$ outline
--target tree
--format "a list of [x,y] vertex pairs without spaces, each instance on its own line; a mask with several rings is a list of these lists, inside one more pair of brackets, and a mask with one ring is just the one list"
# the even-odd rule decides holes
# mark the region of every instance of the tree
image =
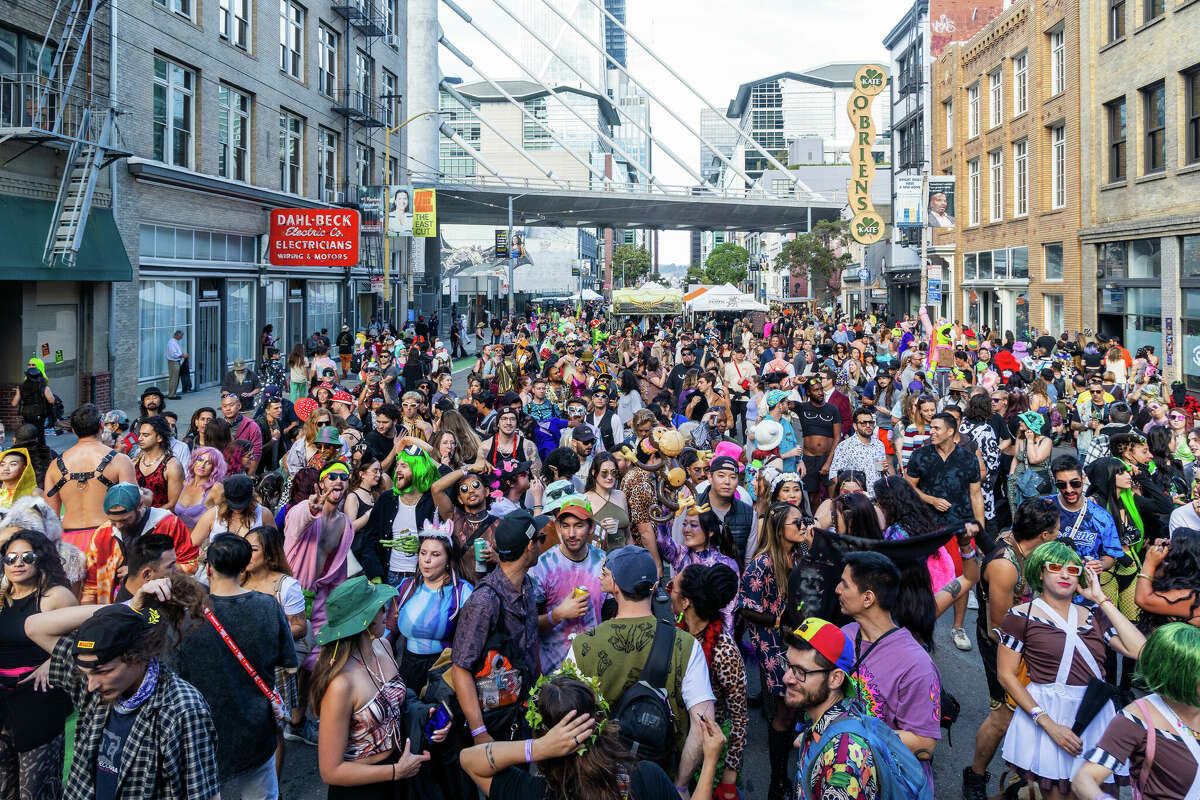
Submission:
[[843,269],[851,263],[852,257],[848,250],[849,242],[848,224],[843,221],[822,220],[815,225],[811,232],[799,235],[793,240],[786,242],[775,260],[775,268],[785,270],[795,277],[811,273],[810,294],[815,298],[819,296],[816,290],[819,286],[825,295],[832,298],[835,275],[839,279]]
[[704,267],[700,265],[693,265],[688,268],[685,280],[686,284],[701,284],[706,283],[706,272]]
[[744,248],[736,244],[728,242],[716,246],[710,253],[705,263],[705,283],[716,284],[730,283],[736,285],[746,278],[749,259],[749,252]]
[[623,244],[616,248],[613,255],[613,269],[614,277],[619,276],[623,278],[622,286],[635,286],[651,271],[651,262],[649,253],[645,248],[638,245]]

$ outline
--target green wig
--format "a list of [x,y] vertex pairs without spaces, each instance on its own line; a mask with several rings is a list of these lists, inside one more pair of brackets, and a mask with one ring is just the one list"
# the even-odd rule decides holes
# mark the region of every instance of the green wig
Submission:
[[[1042,574],[1046,563],[1056,563],[1065,565],[1074,564],[1083,565],[1083,560],[1070,544],[1057,540],[1040,544],[1031,554],[1025,566],[1025,578],[1031,590],[1036,594],[1040,594],[1043,589]],[[1080,580],[1081,584],[1083,580],[1082,574]]]
[[1138,660],[1135,677],[1150,690],[1169,700],[1195,707],[1200,706],[1200,629],[1183,622],[1170,622],[1154,630],[1148,638]]
[[414,491],[420,493],[428,492],[434,483],[440,476],[436,462],[422,449],[415,447],[406,447],[397,456],[398,464],[401,460],[410,467],[412,474],[412,482],[404,490],[400,489],[398,480],[393,475],[393,491],[395,495]]

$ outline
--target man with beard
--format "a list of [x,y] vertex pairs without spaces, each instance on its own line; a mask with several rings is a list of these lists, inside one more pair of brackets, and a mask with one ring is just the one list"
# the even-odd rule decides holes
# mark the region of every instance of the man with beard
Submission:
[[822,486],[828,480],[833,454],[842,436],[842,415],[837,407],[826,401],[826,393],[822,379],[813,378],[806,384],[808,400],[799,406],[799,417],[802,441],[802,453],[804,488],[814,503]]
[[263,443],[261,431],[255,422],[241,413],[242,405],[238,395],[230,392],[223,392],[221,402],[221,410],[225,420],[229,423],[233,440],[243,439],[250,442],[252,449],[251,453],[252,462],[246,470],[247,474],[254,474],[262,457],[262,451]]
[[[865,736],[844,730],[827,737],[826,732],[834,723],[855,715],[865,714],[866,710],[854,696],[850,676],[854,668],[854,647],[843,632],[832,623],[818,618],[807,618],[795,631],[785,634],[787,668],[784,673],[785,703],[790,708],[802,711],[812,725],[799,738],[798,771],[801,797],[851,796],[863,800],[875,800],[881,797],[881,788],[874,755]],[[853,786],[856,791],[852,794],[842,791]]]
[[[459,574],[466,580],[476,583],[495,562],[494,535],[499,518],[489,512],[488,506],[491,465],[481,459],[472,464],[460,467],[439,478],[431,487],[431,494],[440,518],[452,522],[452,538],[456,550],[460,555]],[[476,561],[474,541],[482,538],[484,559]]]
[[[347,578],[347,557],[354,539],[354,532],[350,522],[339,508],[347,487],[350,473],[347,465],[339,460],[329,463],[320,473],[317,489],[306,502],[295,503],[289,511],[284,522],[285,553],[290,569],[306,596],[312,598],[310,619],[314,630],[319,630],[326,622],[325,600],[330,592]],[[303,662],[304,668],[311,670],[316,661],[318,650],[314,648]]]
[[668,376],[667,386],[671,392],[673,400],[673,405],[677,405],[681,394],[684,377],[689,371],[696,367],[695,351],[690,346],[682,349],[679,362],[673,367]]
[[1052,460],[1051,469],[1058,494],[1047,498],[1056,501],[1060,516],[1060,538],[1070,539],[1073,547],[1084,560],[1087,568],[1098,573],[1111,569],[1116,560],[1124,556],[1116,526],[1111,514],[1091,498],[1084,495],[1083,470],[1077,459],[1069,455],[1062,455]]
[[126,564],[126,553],[142,535],[161,534],[170,538],[174,545],[179,571],[189,574],[196,572],[199,551],[191,542],[190,533],[181,519],[164,509],[150,507],[150,501],[136,484],[123,482],[110,487],[104,495],[103,507],[108,521],[97,527],[86,554],[86,570],[82,596],[83,603],[107,604],[116,602],[122,584],[117,571]]
[[600,573],[604,564],[605,552],[593,543],[594,521],[588,499],[578,494],[564,499],[556,515],[559,544],[542,554],[537,563],[529,572],[540,613],[538,621],[542,668],[544,672],[556,671],[568,653],[574,636],[598,625],[604,594],[600,585]]

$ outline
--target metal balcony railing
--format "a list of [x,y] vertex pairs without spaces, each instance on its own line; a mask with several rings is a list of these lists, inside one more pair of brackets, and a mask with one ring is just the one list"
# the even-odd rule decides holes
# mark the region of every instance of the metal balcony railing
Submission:
[[355,29],[367,36],[382,36],[388,33],[382,9],[373,0],[335,0],[333,11],[348,20]]
[[94,141],[103,123],[104,115],[93,113],[88,123],[84,114],[85,109],[94,108],[92,94],[77,87],[63,93],[61,84],[39,74],[21,73],[0,74],[0,135],[9,138],[37,138],[42,139],[58,137],[75,140]]
[[387,106],[382,102],[373,98],[369,95],[357,90],[339,91],[335,96],[333,111],[348,117],[370,127],[382,127],[387,123],[389,118]]

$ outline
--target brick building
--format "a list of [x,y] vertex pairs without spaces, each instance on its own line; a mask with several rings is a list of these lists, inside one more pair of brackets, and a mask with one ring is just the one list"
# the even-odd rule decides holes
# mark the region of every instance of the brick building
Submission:
[[1154,346],[1168,380],[1184,379],[1192,391],[1200,390],[1200,4],[1192,0],[1083,0],[1081,7],[1080,74],[1084,89],[1081,106],[1081,125],[1091,133],[1081,152],[1083,210],[1081,236],[1085,290],[1082,298],[1083,326],[1119,338],[1131,352],[1142,346]]
[[950,46],[932,66],[932,173],[956,176],[955,228],[933,230],[931,253],[953,264],[954,315],[971,324],[1020,333],[1032,327],[1057,333],[1082,329],[1080,248],[1077,233],[1080,223],[1079,181],[1080,95],[1078,5],[1075,1],[1018,0],[967,42]]

